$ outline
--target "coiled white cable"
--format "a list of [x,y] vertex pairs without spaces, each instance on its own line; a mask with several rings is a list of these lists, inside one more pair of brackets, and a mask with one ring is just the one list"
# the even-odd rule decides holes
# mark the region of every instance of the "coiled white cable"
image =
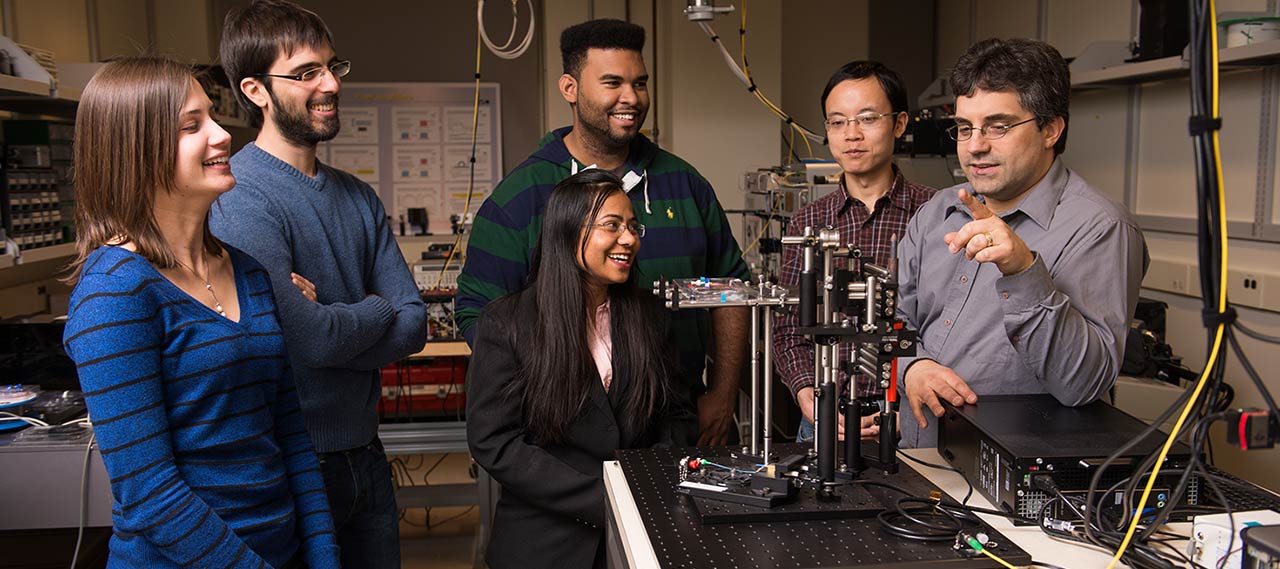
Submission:
[[478,0],[477,13],[478,28],[481,38],[488,49],[495,55],[503,59],[515,59],[524,54],[531,45],[534,33],[536,18],[532,5],[531,0],[526,0],[530,19],[527,32],[520,43],[512,48],[511,45],[519,25],[518,12],[517,8],[518,0],[511,0],[512,14],[512,27],[509,37],[503,45],[498,46],[493,43],[486,32],[483,20],[483,15],[485,0]]

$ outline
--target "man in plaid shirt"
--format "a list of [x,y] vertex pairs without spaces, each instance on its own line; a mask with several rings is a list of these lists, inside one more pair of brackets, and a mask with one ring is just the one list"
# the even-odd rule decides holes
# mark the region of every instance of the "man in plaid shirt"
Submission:
[[[909,219],[937,190],[907,181],[892,160],[895,139],[905,132],[908,118],[907,98],[902,77],[879,62],[855,61],[842,66],[830,79],[821,97],[830,152],[843,171],[840,189],[801,208],[790,220],[786,235],[801,235],[807,226],[816,230],[830,226],[840,232],[841,243],[852,243],[879,266],[886,266],[893,255],[892,238],[904,235]],[[784,313],[775,320],[774,351],[780,378],[787,386],[803,413],[798,439],[803,442],[813,438],[814,402],[814,349],[811,340],[797,333],[798,316]],[[784,247],[780,279],[783,286],[796,287],[802,265],[798,247]],[[858,397],[872,396],[882,392],[877,383],[859,374],[856,383]],[[861,434],[865,438],[878,436],[878,427],[871,425],[868,416]],[[847,377],[838,379],[837,392],[845,396],[848,384]],[[840,347],[840,359],[850,358],[849,346]],[[846,268],[848,259],[835,259],[836,268]],[[840,438],[844,437],[842,418],[838,420]]]

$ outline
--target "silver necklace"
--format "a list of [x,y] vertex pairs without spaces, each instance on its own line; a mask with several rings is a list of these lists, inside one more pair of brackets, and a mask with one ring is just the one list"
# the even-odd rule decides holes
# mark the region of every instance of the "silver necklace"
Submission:
[[194,276],[202,282],[210,294],[214,302],[214,308],[221,316],[225,317],[226,315],[225,311],[218,298],[210,282],[206,278],[202,277],[189,266],[175,259],[178,264],[190,272]]

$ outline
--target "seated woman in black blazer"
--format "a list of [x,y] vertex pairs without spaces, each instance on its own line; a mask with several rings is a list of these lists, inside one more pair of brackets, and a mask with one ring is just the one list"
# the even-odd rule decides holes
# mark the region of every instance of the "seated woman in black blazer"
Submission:
[[677,364],[667,343],[665,315],[656,299],[635,286],[633,267],[644,231],[617,176],[593,168],[565,179],[553,189],[545,210],[540,238],[534,251],[526,289],[492,302],[482,313],[467,378],[467,433],[472,457],[502,486],[486,560],[492,568],[521,567],[604,567],[605,493],[602,462],[613,459],[614,450],[667,444],[686,445],[697,424],[691,407],[672,386]]

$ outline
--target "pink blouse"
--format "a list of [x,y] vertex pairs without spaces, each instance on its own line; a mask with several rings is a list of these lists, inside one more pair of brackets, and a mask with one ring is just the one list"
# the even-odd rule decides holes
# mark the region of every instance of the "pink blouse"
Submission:
[[589,348],[606,392],[608,391],[613,377],[612,360],[612,349],[610,319],[610,303],[607,299],[596,309],[594,326],[588,330]]

